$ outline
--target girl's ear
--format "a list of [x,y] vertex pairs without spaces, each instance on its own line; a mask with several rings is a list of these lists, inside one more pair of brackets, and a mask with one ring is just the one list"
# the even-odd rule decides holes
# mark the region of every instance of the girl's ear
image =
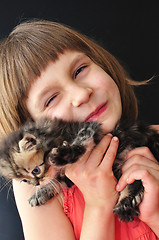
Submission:
[[19,146],[20,152],[26,151],[30,151],[34,149],[37,144],[37,140],[35,136],[34,135],[29,133],[25,133],[23,137],[19,142]]

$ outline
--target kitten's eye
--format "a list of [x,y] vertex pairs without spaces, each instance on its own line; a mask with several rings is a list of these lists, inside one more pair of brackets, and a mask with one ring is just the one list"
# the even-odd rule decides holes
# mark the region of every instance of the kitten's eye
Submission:
[[26,183],[29,182],[25,179],[24,179],[21,181]]
[[74,75],[74,76],[76,80],[77,75],[80,74],[81,70],[82,72],[83,70],[84,69],[88,66],[83,66],[79,68],[78,68]]
[[36,166],[32,172],[33,175],[39,175],[41,172],[40,168],[38,167],[40,166]]

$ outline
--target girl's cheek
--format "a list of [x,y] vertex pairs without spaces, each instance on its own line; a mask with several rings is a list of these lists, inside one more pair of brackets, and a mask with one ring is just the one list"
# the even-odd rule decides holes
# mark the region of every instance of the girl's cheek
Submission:
[[94,80],[92,81],[92,78],[91,80],[93,83],[94,81],[93,85],[94,83],[94,88],[99,89],[104,89],[108,91],[112,91],[111,92],[113,95],[116,91],[116,88],[118,88],[116,84],[112,78],[107,74],[105,72],[100,75],[96,74],[94,76]]
[[53,110],[49,109],[51,110],[47,111],[47,113],[45,113],[45,117],[52,119],[56,118],[54,117],[58,118],[58,115],[57,117]]
[[45,116],[51,119],[58,118],[58,119],[69,120],[68,118],[69,114],[68,111],[63,111],[67,108],[63,107],[62,109],[60,108],[51,108],[45,112]]

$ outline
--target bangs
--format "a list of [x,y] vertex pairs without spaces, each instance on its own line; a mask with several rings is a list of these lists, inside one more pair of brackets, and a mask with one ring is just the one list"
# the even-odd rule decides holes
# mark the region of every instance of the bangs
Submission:
[[[33,80],[40,76],[41,71],[45,69],[49,61],[53,62],[57,60],[59,55],[63,53],[66,49],[87,52],[89,51],[89,48],[85,41],[80,38],[78,32],[77,34],[72,30],[64,26],[62,26],[57,23],[50,23],[43,21],[37,22],[26,22],[20,25],[12,31],[5,43],[6,46],[3,49],[3,55],[5,58],[3,69],[6,69],[7,77],[9,81],[8,83],[13,83],[10,87],[9,91],[15,91],[15,84],[20,87],[17,88],[16,96],[21,98],[25,97],[31,84]],[[9,65],[5,63],[10,63]],[[9,67],[9,72],[7,69]]]

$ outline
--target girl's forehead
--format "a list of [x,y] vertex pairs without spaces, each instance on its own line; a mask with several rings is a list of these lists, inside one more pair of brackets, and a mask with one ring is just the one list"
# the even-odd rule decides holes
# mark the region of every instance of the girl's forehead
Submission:
[[41,70],[41,75],[34,79],[34,83],[40,76],[40,78],[47,73],[51,68],[52,71],[54,67],[56,71],[56,68],[61,66],[61,65],[65,68],[69,67],[70,69],[75,67],[81,61],[85,59],[90,59],[85,53],[77,51],[69,50],[67,50],[63,53],[58,55],[58,58],[54,61],[52,61],[50,60],[44,69]]
[[61,53],[59,54],[57,59],[56,59],[55,63],[59,61],[61,61],[67,59],[74,61],[74,60],[77,61],[81,59],[83,57],[89,57],[83,52],[82,52],[74,50],[65,50],[61,55]]

